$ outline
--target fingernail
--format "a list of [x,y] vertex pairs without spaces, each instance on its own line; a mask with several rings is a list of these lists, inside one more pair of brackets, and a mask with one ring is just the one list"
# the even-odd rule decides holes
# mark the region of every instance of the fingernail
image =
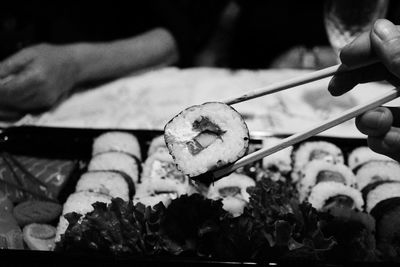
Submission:
[[379,109],[377,109],[370,111],[367,112],[367,116],[364,120],[364,123],[368,128],[373,129],[377,129],[381,127],[381,122],[384,117],[384,111],[378,108]]
[[387,20],[380,20],[376,22],[374,27],[374,31],[379,38],[383,41],[387,41],[397,37],[400,35],[399,31],[398,31],[394,25],[394,24]]

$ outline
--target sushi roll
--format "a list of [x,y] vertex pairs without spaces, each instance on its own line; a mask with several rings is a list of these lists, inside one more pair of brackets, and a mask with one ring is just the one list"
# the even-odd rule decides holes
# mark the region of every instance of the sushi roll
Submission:
[[340,183],[330,181],[317,184],[311,191],[308,201],[315,209],[323,211],[327,211],[331,208],[336,207],[341,207],[355,209],[361,211],[363,207],[364,203],[361,193],[357,190],[353,188]]
[[300,201],[306,200],[313,187],[317,184],[324,182],[335,182],[343,184],[349,186],[354,186],[355,182],[355,177],[353,173],[346,165],[339,163],[335,164],[322,160],[313,160],[307,164],[301,172],[301,177],[297,185]]
[[[269,156],[263,158],[263,168],[270,171],[275,172],[279,172],[283,174],[287,174],[292,170],[291,155],[293,147],[288,147]],[[263,147],[270,147],[276,144],[282,140],[280,138],[270,137],[271,138],[267,138],[263,139],[262,144],[263,142]]]
[[150,156],[159,150],[163,150],[168,151],[168,149],[166,145],[165,140],[163,135],[162,135],[153,139],[150,144],[147,154],[148,158]]
[[333,144],[329,142],[323,141],[311,141],[309,142],[305,142],[301,144],[297,147],[293,149],[292,157],[293,163],[293,169],[291,177],[293,182],[297,182],[300,177],[300,172],[307,163],[314,160],[324,160],[333,163],[339,163],[344,164],[344,157],[342,152],[340,148]]
[[400,182],[391,181],[387,181],[385,182],[377,183],[377,185],[368,192],[364,192],[366,207],[366,211],[369,212],[380,202],[387,199],[394,197],[400,197]]
[[190,182],[187,176],[178,170],[171,156],[167,151],[163,150],[159,150],[152,155],[145,161],[143,169],[142,179],[142,183],[141,188],[145,188],[144,187],[152,193],[163,192],[176,192],[179,196],[183,194],[188,194],[191,189]]
[[108,152],[99,154],[98,154],[91,159],[88,166],[88,171],[112,171],[121,172],[129,176],[135,184],[139,182],[139,178],[140,166],[134,158],[127,154],[118,152]]
[[67,220],[64,216],[65,214],[73,212],[84,215],[94,210],[92,204],[98,202],[107,203],[107,204],[111,203],[111,197],[107,195],[86,191],[80,191],[82,192],[77,192],[70,195],[65,203],[63,207],[63,211],[58,224],[57,229],[55,240],[57,242],[61,240],[61,235],[64,234],[67,229],[69,224]]
[[87,191],[105,194],[113,198],[119,197],[125,201],[129,201],[129,200],[134,194],[135,187],[130,177],[124,176],[122,173],[109,171],[93,171],[84,173],[80,178],[77,183],[75,191],[77,192],[82,191]]
[[363,164],[369,161],[374,161],[378,160],[385,161],[392,161],[392,159],[384,155],[377,153],[373,151],[368,147],[367,146],[363,146],[361,147],[356,148],[349,154],[348,159],[348,166],[352,169],[354,169]]
[[193,106],[181,112],[166,124],[164,136],[168,149],[179,169],[185,174],[191,177],[197,176],[230,163],[234,162],[246,154],[249,144],[249,132],[247,126],[239,113],[231,107],[222,103],[210,102],[200,105]]
[[373,160],[375,161],[370,161],[363,164],[355,169],[356,175],[356,181],[359,189],[361,190],[369,184],[379,181],[400,181],[400,164],[394,160],[387,161]]
[[99,136],[94,140],[92,152],[92,156],[94,156],[102,153],[111,152],[119,152],[126,153],[135,157],[140,161],[141,159],[141,152],[139,143],[136,137],[130,133],[124,132],[112,131],[114,132],[107,132]]
[[250,187],[255,187],[255,181],[249,177],[245,175],[233,173],[217,181],[210,186],[208,193],[207,198],[215,200],[222,199],[223,207],[226,211],[230,212],[234,216],[240,216],[243,212],[244,208],[250,200],[250,196],[247,190]]

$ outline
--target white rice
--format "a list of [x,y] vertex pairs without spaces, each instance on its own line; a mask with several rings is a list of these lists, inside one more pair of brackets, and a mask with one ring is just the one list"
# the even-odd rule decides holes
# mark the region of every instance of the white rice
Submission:
[[90,162],[88,167],[88,171],[119,171],[124,173],[130,177],[136,185],[139,180],[139,171],[138,166],[136,160],[132,157],[124,153],[114,152],[109,152],[103,153],[97,155],[92,158]]
[[176,167],[172,160],[171,156],[165,152],[153,154],[150,158],[145,161],[144,168],[142,179],[142,181],[139,186],[137,194],[147,194],[145,195],[155,194],[158,192],[176,192],[180,196],[184,194],[190,194],[194,189],[191,188],[191,185],[188,177],[182,174]]
[[340,183],[334,182],[324,182],[316,185],[311,191],[310,195],[308,199],[309,202],[315,209],[320,210],[325,206],[326,201],[333,197],[340,195],[347,196],[354,200],[354,204],[356,209],[361,210],[364,204],[361,193],[358,190]]
[[122,175],[118,173],[112,172],[105,172],[97,171],[95,172],[88,172],[83,174],[78,181],[76,187],[76,192],[83,191],[87,191],[105,194],[113,198],[119,197],[125,201],[129,201],[129,188],[128,184]]
[[400,181],[400,164],[394,160],[387,161],[373,160],[375,161],[370,161],[364,164],[357,170],[356,177],[356,181],[358,185],[359,190],[361,190],[369,184],[378,181]]
[[156,195],[149,195],[145,196],[137,197],[134,198],[133,201],[134,204],[141,203],[146,206],[150,206],[153,207],[161,202],[163,203],[165,207],[168,207],[172,200],[176,198],[176,196],[172,194],[158,194]]
[[[273,166],[277,167],[280,172],[284,173],[288,173],[292,170],[292,165],[291,156],[293,148],[292,146],[277,152],[273,154],[263,158],[263,168],[267,169]],[[271,147],[275,145],[281,141],[283,139],[279,138],[273,137],[269,137],[262,140],[263,148]]]
[[384,155],[377,153],[373,151],[368,147],[367,146],[364,146],[356,148],[349,154],[348,159],[348,166],[352,169],[354,169],[359,166],[369,161],[375,160],[388,161],[392,161],[392,159]]
[[111,197],[106,195],[92,192],[84,191],[80,191],[82,192],[77,192],[70,195],[67,200],[64,204],[62,214],[59,221],[56,234],[55,241],[58,242],[61,238],[61,234],[64,234],[69,224],[67,220],[65,219],[64,215],[68,213],[73,212],[84,215],[94,210],[92,204],[98,202],[107,203],[107,204],[111,203]]
[[380,202],[386,199],[394,197],[400,197],[400,182],[390,182],[388,183],[384,183],[380,185],[379,185],[368,193],[366,199],[366,211],[369,212]]
[[[216,103],[206,103],[200,106],[194,106],[187,109],[180,113],[167,124],[165,128],[165,138],[168,148],[178,167],[181,171],[190,176],[196,176],[215,168],[235,161],[241,157],[246,153],[249,142],[249,136],[248,129],[243,119],[238,112],[227,105],[214,102]],[[224,133],[208,146],[198,153],[193,155],[190,150],[187,143],[192,142],[195,137],[201,133],[201,130],[193,130],[193,123],[200,120],[202,118],[206,118],[220,128]]]
[[340,163],[334,164],[330,162],[323,160],[313,160],[304,166],[304,168],[301,172],[300,179],[297,186],[299,193],[299,197],[300,201],[306,200],[313,187],[317,184],[317,180],[318,174],[322,171],[328,171],[340,174],[343,177],[345,185],[353,187],[355,184],[356,179],[352,171],[345,165]]
[[166,146],[165,140],[163,135],[162,135],[153,139],[150,144],[147,155],[148,157],[150,156],[159,150],[164,150],[168,151],[167,144]]
[[122,152],[127,153],[136,157],[141,161],[141,155],[139,142],[135,136],[129,133],[125,132],[111,131],[113,132],[107,132],[101,135],[94,140],[92,152],[93,156],[103,153],[108,152]]
[[[215,200],[222,199],[224,209],[229,212],[234,216],[238,216],[243,213],[244,208],[250,200],[250,196],[247,190],[250,187],[255,187],[255,181],[249,177],[245,175],[233,173],[228,176],[221,179],[213,183],[209,188],[207,198]],[[220,190],[228,187],[236,187],[240,188],[240,194],[233,196],[225,196],[221,195]]]

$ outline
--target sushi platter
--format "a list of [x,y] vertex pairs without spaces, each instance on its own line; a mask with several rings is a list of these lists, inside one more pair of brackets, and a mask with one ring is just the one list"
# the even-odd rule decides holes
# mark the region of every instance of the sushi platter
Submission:
[[[396,215],[400,202],[400,166],[397,162],[369,150],[365,139],[316,136],[238,169],[228,176],[208,184],[191,179],[177,168],[164,141],[164,131],[111,129],[54,128],[49,127],[22,126],[6,128],[0,134],[0,213],[4,222],[0,222],[0,258],[17,262],[28,259],[42,265],[99,264],[103,265],[174,266],[296,265],[300,262],[322,266],[341,266],[351,264],[388,264],[400,261],[400,245],[394,241],[400,234],[400,222]],[[272,146],[288,136],[259,132],[250,133],[247,153]],[[205,136],[199,143],[204,144],[211,137]]]

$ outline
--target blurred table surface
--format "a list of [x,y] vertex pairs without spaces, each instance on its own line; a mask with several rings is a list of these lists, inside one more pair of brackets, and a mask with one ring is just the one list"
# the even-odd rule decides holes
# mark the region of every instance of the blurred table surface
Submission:
[[[190,69],[164,68],[119,79],[101,86],[87,90],[76,92],[51,111],[38,115],[27,115],[14,125],[28,125],[87,128],[155,129],[160,130],[174,116],[189,106],[210,101],[221,101],[234,96],[239,96],[253,89],[309,72],[304,70],[284,69],[273,69],[254,71],[245,70],[233,71],[225,69],[211,68],[194,68]],[[288,134],[298,132],[356,105],[371,99],[392,88],[392,86],[380,83],[371,83],[357,86],[355,90],[340,97],[335,98],[329,95],[327,88],[329,78],[301,86],[282,92],[233,105],[244,117],[251,131],[259,131],[277,134],[281,133]],[[354,121],[349,121],[324,133],[324,135],[347,137],[362,137],[354,125]]]

